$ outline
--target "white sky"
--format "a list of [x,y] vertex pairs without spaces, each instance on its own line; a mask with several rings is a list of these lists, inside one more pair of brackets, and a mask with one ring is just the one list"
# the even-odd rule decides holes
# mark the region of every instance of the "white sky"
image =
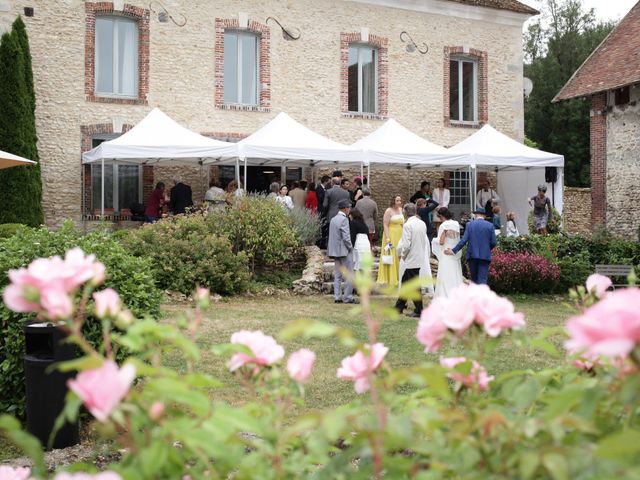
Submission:
[[[581,0],[585,7],[585,9],[594,8],[597,18],[604,20],[613,20],[620,19],[629,12],[630,9],[636,4],[638,0]],[[543,4],[543,0],[518,0],[540,11]]]

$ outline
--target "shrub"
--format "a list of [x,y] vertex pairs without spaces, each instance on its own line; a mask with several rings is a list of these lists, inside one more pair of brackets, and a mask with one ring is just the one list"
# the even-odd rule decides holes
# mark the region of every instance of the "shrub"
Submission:
[[237,199],[230,208],[215,210],[210,213],[207,218],[212,232],[227,235],[235,253],[244,252],[250,260],[252,271],[260,268],[278,265],[287,261],[290,256],[290,249],[298,245],[292,217],[279,205],[275,202],[262,196],[248,196]]
[[588,276],[595,271],[589,259],[588,253],[582,252],[576,254],[561,256],[558,258],[557,263],[560,269],[560,275],[557,287],[557,292],[565,292],[569,289],[584,284]]
[[[560,233],[561,229],[561,223],[562,219],[560,213],[552,206],[552,212],[547,224],[547,232],[550,234],[555,234]],[[536,232],[533,221],[533,210],[529,212],[527,219],[529,230],[533,235]]]
[[493,255],[489,273],[489,284],[494,291],[501,293],[546,293],[554,290],[559,279],[561,269],[555,264],[542,256],[525,253],[508,253],[497,251]]
[[220,294],[234,294],[246,291],[249,285],[250,276],[246,254],[242,252],[234,255],[230,242],[226,237],[213,234],[206,216],[198,215],[178,216],[164,219],[154,224],[146,225],[128,235],[122,241],[134,255],[150,258],[158,285],[162,288],[189,294],[197,284]]
[[27,227],[23,224],[13,223],[7,223],[5,224],[0,224],[0,239],[8,238],[14,235],[19,231]]
[[290,212],[290,216],[293,221],[293,227],[299,246],[305,246],[314,245],[319,239],[321,235],[321,224],[318,216],[307,209],[298,209],[296,208]]
[[[84,236],[79,233],[71,222],[67,222],[58,231],[50,231],[43,227],[38,229],[28,228],[20,229],[11,237],[0,241],[0,292],[8,284],[7,271],[25,266],[38,257],[62,256],[69,249],[79,246],[87,253],[94,253],[99,260],[105,264],[109,273],[105,285],[118,290],[124,303],[136,316],[155,315],[159,313],[161,292],[156,288],[149,259],[134,257],[106,231],[97,231]],[[21,418],[24,414],[24,373],[23,369],[24,339],[22,328],[23,321],[32,318],[27,315],[10,312],[2,302],[0,306],[0,377],[0,411],[12,412]],[[98,346],[101,342],[102,333],[98,322],[90,321],[86,324],[85,334],[91,343]]]

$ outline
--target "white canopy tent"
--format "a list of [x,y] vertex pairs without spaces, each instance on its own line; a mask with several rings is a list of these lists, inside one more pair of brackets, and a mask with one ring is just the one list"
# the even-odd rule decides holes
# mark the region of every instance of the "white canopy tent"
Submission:
[[[496,171],[498,188],[497,192],[501,199],[502,214],[511,211],[515,212],[517,225],[520,233],[528,232],[527,218],[530,208],[526,199],[536,194],[538,185],[545,183],[548,187],[548,193],[558,211],[562,214],[563,200],[563,178],[564,156],[528,147],[499,132],[486,124],[480,130],[449,149],[452,153],[469,155],[462,161],[473,169],[472,196],[474,198],[477,190],[475,170],[480,169]],[[557,169],[557,180],[549,185],[545,180],[545,167],[553,167]],[[460,161],[454,161],[453,164],[460,165]]]
[[412,170],[421,169],[438,169],[442,163],[449,163],[464,159],[469,155],[452,153],[448,150],[423,138],[412,132],[393,119],[389,119],[382,126],[356,142],[350,146],[363,151],[363,157],[368,169],[372,166],[378,166],[388,168],[406,168],[409,176]]
[[409,130],[393,119],[389,119],[382,126],[353,144],[351,146],[364,152],[365,161],[372,165],[378,165],[408,168],[435,168],[445,162],[453,162],[463,159],[469,155],[454,153],[419,136]]
[[36,162],[13,154],[6,152],[0,150],[0,169],[8,168],[18,166],[34,165]]
[[[246,171],[247,165],[262,166],[274,166],[311,167],[332,164],[342,167],[349,166],[360,166],[362,162],[362,151],[358,149],[333,141],[313,131],[295,120],[282,111],[273,119],[254,133],[237,143],[236,175],[239,180],[239,171],[238,160],[244,163],[245,173],[245,189],[247,176]],[[205,160],[204,164],[232,164],[235,160],[221,158]]]
[[158,108],[154,108],[148,115],[129,131],[117,138],[103,143],[91,150],[83,154],[83,164],[101,164],[102,168],[101,192],[102,201],[101,212],[104,216],[104,164],[164,165],[201,165],[203,160],[207,158],[230,157],[237,156],[237,144],[219,141],[201,135],[186,128],[172,119]]

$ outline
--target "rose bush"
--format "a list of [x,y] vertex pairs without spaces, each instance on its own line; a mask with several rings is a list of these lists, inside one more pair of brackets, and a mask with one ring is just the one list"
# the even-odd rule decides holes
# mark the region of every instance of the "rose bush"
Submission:
[[[360,310],[367,328],[367,339],[356,339],[352,333],[334,325],[306,320],[291,322],[276,339],[259,331],[239,331],[232,335],[230,343],[209,347],[210,352],[228,359],[228,366],[245,390],[243,402],[235,407],[212,398],[210,390],[220,385],[220,381],[194,368],[203,355],[198,330],[209,295],[201,289],[194,293],[195,311],[174,324],[140,320],[128,321],[123,332],[106,332],[102,356],[82,336],[83,317],[75,312],[60,325],[86,354],[66,367],[81,370],[71,385],[64,416],[74,420],[82,403],[102,425],[99,432],[110,438],[123,457],[98,474],[86,470],[86,465],[73,465],[53,474],[52,479],[115,479],[384,478],[600,479],[607,478],[635,478],[640,470],[640,304],[640,290],[635,288],[603,294],[594,288],[581,287],[570,293],[578,311],[565,328],[545,329],[538,336],[527,335],[524,316],[485,286],[464,286],[445,301],[434,301],[424,310],[415,336],[429,351],[441,354],[440,362],[425,362],[394,369],[385,361],[389,350],[376,338],[381,322],[388,321],[370,306],[369,276],[359,274]],[[354,401],[330,411],[299,413],[304,397],[303,385],[313,373],[314,353],[303,349],[291,354],[284,366],[284,342],[299,337],[341,342],[354,350],[335,371],[338,377],[352,382],[359,395]],[[506,341],[556,357],[556,366],[541,371],[513,370],[494,378],[484,366],[490,355],[499,359],[501,343]],[[0,429],[35,459],[31,472],[1,467],[12,478],[48,478],[41,451],[33,438],[21,431],[18,423],[6,415],[0,418]],[[36,281],[11,272],[30,309],[44,319],[49,314]],[[59,276],[56,291],[64,291],[74,306],[87,303],[97,281],[65,287],[65,276]],[[108,308],[95,309],[103,322],[116,321],[122,314],[118,300],[112,296]],[[178,371],[163,362],[163,353],[181,351],[186,368]],[[119,367],[114,360],[116,350],[125,346],[131,354]],[[562,338],[571,352],[566,356],[557,347]]]
[[554,291],[560,278],[560,268],[554,263],[543,256],[524,253],[507,253],[499,251],[494,251],[489,271],[489,286],[498,293],[549,293]]

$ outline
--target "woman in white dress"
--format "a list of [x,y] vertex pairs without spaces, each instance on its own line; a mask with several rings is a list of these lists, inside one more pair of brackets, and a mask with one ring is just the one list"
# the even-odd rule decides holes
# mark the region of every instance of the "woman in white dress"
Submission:
[[288,188],[286,185],[282,185],[279,191],[279,195],[275,198],[276,202],[288,211],[294,210],[294,205],[291,197],[288,196]]
[[447,255],[444,253],[447,248],[453,248],[460,241],[460,226],[458,222],[452,219],[454,215],[446,208],[438,208],[437,211],[440,217],[444,220],[441,224],[438,230],[438,235],[432,240],[432,249],[438,260],[438,269],[435,293],[435,297],[448,297],[452,291],[463,283],[463,279],[461,265],[461,251],[454,255]]
[[[450,190],[446,187],[445,178],[441,178],[437,180],[436,188],[433,190],[432,195],[433,200],[437,202],[440,208],[448,208],[450,200]],[[433,214],[433,222],[432,220],[433,230],[438,229],[440,223],[444,222],[446,220],[439,215],[438,214],[438,208]]]

